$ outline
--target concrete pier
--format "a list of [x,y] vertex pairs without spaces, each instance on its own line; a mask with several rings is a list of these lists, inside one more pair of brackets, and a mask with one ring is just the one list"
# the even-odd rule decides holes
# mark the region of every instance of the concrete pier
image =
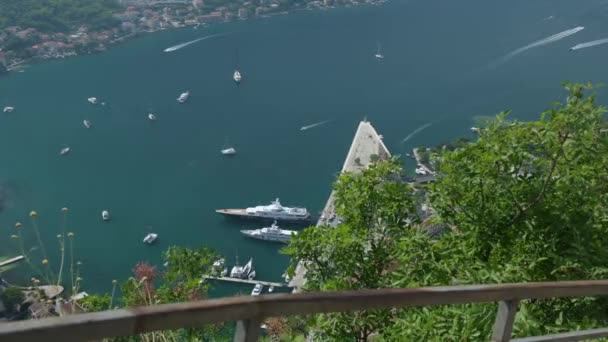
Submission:
[[285,283],[270,282],[257,280],[242,279],[226,277],[220,277],[204,276],[203,278],[210,280],[226,281],[229,282],[239,283],[255,285],[259,283],[265,286],[272,286],[276,288],[282,287],[286,287],[289,285]]
[[[368,167],[374,160],[385,160],[390,157],[390,153],[382,140],[382,138],[376,131],[370,123],[366,121],[361,121],[358,127],[342,168],[341,173],[348,172],[359,172]],[[339,218],[336,217],[334,206],[334,192],[332,191],[319,220],[317,226],[325,225],[335,227],[339,222]],[[306,267],[301,261],[296,268],[294,277],[289,281],[289,286],[294,288],[294,292],[298,292],[305,282]]]

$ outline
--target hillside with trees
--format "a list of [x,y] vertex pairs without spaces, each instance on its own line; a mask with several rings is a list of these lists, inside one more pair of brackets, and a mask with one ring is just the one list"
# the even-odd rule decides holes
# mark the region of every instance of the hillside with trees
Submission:
[[42,32],[52,33],[57,32],[65,32],[84,24],[93,30],[109,28],[118,24],[118,21],[111,15],[121,8],[117,1],[111,0],[0,0],[0,30],[12,26],[17,26],[25,28],[29,27],[34,28]]
[[[583,96],[587,86],[567,84],[570,93],[565,104],[555,106],[541,115],[538,121],[503,124],[508,114],[503,113],[479,134],[478,140],[442,154],[437,182],[425,190],[428,204],[434,213],[430,221],[447,227],[440,236],[430,235],[412,210],[413,190],[396,181],[401,167],[394,161],[379,163],[360,174],[342,174],[335,184],[337,209],[344,222],[335,229],[327,227],[310,227],[293,239],[286,251],[292,258],[292,268],[301,259],[307,266],[307,291],[357,290],[373,288],[600,279],[608,279],[608,205],[608,141],[605,109],[595,104],[595,96]],[[321,340],[338,341],[366,341],[371,335],[382,341],[488,341],[498,304],[492,303],[321,315],[311,323]],[[608,322],[605,298],[570,298],[522,301],[514,327],[514,337],[537,335],[605,326]]]

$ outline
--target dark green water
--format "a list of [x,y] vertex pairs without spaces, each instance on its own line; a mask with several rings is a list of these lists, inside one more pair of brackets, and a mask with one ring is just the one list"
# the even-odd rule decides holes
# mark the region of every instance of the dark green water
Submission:
[[[249,224],[226,220],[212,212],[217,208],[265,204],[278,195],[285,204],[302,205],[318,213],[329,194],[331,182],[342,163],[359,120],[367,116],[385,138],[388,147],[398,155],[419,144],[432,144],[469,133],[475,115],[492,115],[503,109],[513,109],[514,118],[531,119],[555,100],[564,99],[560,81],[607,82],[608,45],[572,52],[567,48],[579,43],[607,37],[608,1],[522,0],[511,1],[465,0],[396,1],[385,6],[301,13],[256,21],[233,23],[200,30],[187,29],[152,34],[111,49],[106,53],[41,64],[0,79],[0,107],[11,104],[17,108],[13,114],[0,114],[0,181],[8,197],[4,211],[0,213],[0,256],[18,253],[9,237],[16,221],[29,222],[28,211],[38,210],[43,239],[55,255],[62,207],[70,207],[69,230],[77,233],[76,251],[83,264],[84,285],[87,291],[109,291],[112,279],[126,279],[137,260],[159,263],[161,251],[169,245],[195,246],[206,245],[219,249],[231,261],[237,250],[242,260],[253,255],[259,279],[279,280],[288,260],[277,253],[280,246],[246,239],[238,230]],[[526,51],[494,69],[486,66],[517,48],[577,26],[586,26],[582,32],[554,43]],[[164,48],[214,33],[231,33],[225,36],[206,40],[172,53],[162,53]],[[238,46],[244,83],[238,88],[231,81],[234,53]],[[224,158],[218,153],[227,136],[240,152],[235,158]],[[140,243],[148,229],[160,234],[159,243],[151,247]],[[188,103],[180,106],[174,99],[186,88],[193,93]],[[373,59],[377,41],[381,41],[386,59],[379,63]],[[325,120],[333,122],[302,133],[298,127]],[[89,105],[85,98],[95,95],[109,104],[105,107]],[[401,140],[418,127],[434,122],[402,145]],[[101,223],[100,213],[104,209],[111,210],[112,222]],[[19,279],[25,265],[5,275],[9,280]],[[66,143],[73,149],[68,157],[59,157],[58,151]],[[150,110],[159,116],[159,122],[147,122],[146,115]],[[87,131],[81,124],[88,117],[95,127]],[[238,287],[230,286],[217,293],[237,292]],[[604,90],[598,100],[605,102]],[[29,224],[25,230],[33,238]]]

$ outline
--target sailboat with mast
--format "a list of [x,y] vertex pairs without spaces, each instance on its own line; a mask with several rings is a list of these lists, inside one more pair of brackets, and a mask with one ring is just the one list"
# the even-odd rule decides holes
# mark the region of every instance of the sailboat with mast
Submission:
[[377,60],[381,60],[384,59],[384,56],[381,51],[381,45],[379,41],[377,45],[377,50],[375,55],[374,56]]
[[239,70],[239,58],[238,49],[236,50],[235,65],[235,70],[233,74],[233,78],[234,82],[239,86],[242,80],[242,76]]

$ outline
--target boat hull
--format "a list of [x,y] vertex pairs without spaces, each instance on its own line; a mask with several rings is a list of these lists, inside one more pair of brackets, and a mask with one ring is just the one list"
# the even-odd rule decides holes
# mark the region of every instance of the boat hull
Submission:
[[301,217],[293,217],[277,216],[279,217],[268,216],[254,215],[250,214],[244,209],[217,209],[216,212],[225,216],[228,217],[243,219],[250,219],[270,221],[296,222],[302,222],[306,223],[311,221],[310,215]]

